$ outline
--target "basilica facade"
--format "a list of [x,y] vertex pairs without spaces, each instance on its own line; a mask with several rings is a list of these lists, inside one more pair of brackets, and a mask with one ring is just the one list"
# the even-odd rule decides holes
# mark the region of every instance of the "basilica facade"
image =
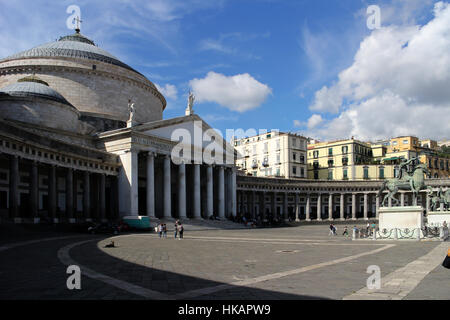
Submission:
[[[72,223],[91,220],[104,221],[131,215],[147,215],[153,218],[208,218],[214,215],[223,219],[236,214],[236,173],[233,161],[226,164],[225,158],[234,158],[234,150],[197,115],[192,113],[174,119],[163,119],[166,100],[153,83],[140,73],[99,47],[77,29],[74,34],[62,37],[57,41],[45,44],[0,60],[0,212],[2,220],[18,223],[38,223],[42,221],[57,223]],[[181,143],[188,152],[174,157],[173,149]],[[214,161],[204,161],[205,149],[214,149]],[[173,134],[181,130],[193,140],[182,140]]]

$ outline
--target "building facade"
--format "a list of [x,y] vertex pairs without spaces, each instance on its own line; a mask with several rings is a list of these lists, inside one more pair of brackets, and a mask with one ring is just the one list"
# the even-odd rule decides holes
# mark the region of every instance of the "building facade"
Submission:
[[236,166],[247,174],[257,177],[307,178],[307,139],[302,136],[290,133],[276,132],[274,131],[247,138],[232,140],[231,144],[234,145],[237,152]]
[[[56,223],[65,222],[72,223],[92,220],[105,221],[131,215],[147,215],[151,218],[208,218],[214,216],[225,218],[236,214],[236,171],[234,165],[234,148],[227,143],[198,116],[193,114],[171,119],[161,119],[167,102],[154,84],[140,73],[98,47],[77,29],[75,34],[63,37],[57,41],[22,52],[0,60],[0,217],[2,221],[26,222],[37,223],[43,220]],[[211,149],[215,157],[204,157]],[[180,130],[185,133],[183,139],[177,134]],[[178,148],[182,151],[173,153]]]

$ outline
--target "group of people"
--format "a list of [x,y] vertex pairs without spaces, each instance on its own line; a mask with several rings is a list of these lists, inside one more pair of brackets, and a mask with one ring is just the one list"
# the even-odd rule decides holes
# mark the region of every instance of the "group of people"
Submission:
[[[183,226],[179,220],[177,220],[175,221],[174,230],[174,238],[177,239],[177,235],[179,240],[183,238],[184,231],[184,227]],[[162,238],[167,238],[167,226],[165,223],[161,223],[154,229],[159,233],[159,237]]]

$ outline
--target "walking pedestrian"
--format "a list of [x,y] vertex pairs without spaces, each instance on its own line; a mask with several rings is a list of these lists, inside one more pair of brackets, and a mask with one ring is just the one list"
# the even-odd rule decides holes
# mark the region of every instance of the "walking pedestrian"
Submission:
[[330,230],[329,235],[334,235],[334,230],[333,232],[334,228],[334,227],[331,223],[329,227]]
[[344,236],[344,235],[348,237],[349,236],[348,232],[348,228],[349,227],[345,226],[344,231],[342,235]]
[[163,237],[166,238],[167,238],[167,225],[165,224],[164,223],[162,227]]

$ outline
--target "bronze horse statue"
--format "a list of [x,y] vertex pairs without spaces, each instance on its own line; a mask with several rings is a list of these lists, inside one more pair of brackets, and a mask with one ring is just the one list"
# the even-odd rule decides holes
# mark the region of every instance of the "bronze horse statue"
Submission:
[[415,205],[417,202],[417,196],[419,191],[425,188],[425,182],[424,174],[431,175],[425,164],[420,163],[415,167],[412,175],[404,175],[401,179],[395,178],[384,181],[378,193],[379,198],[382,195],[383,191],[387,189],[389,192],[383,199],[381,206],[385,206],[385,201],[390,198],[392,200],[397,204],[399,204],[399,200],[394,197],[398,192],[400,190],[405,190],[413,192],[413,201]]

